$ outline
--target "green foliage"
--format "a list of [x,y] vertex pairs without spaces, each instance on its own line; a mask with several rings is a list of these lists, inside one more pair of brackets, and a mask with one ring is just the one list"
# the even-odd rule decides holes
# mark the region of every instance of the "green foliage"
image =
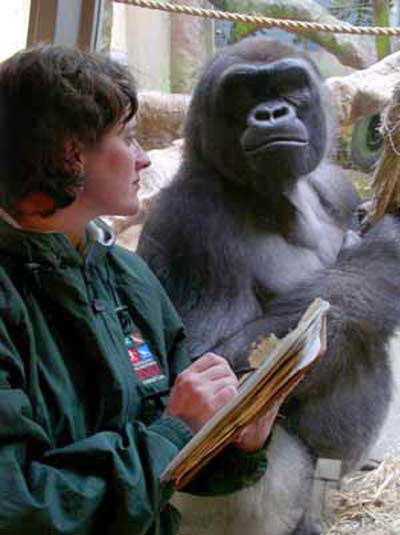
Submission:
[[239,21],[233,23],[231,33],[231,42],[234,43],[238,41],[247,35],[248,35],[256,30],[257,28],[254,24],[248,23],[244,23]]
[[[389,2],[386,0],[373,0],[374,14],[374,24],[378,26],[390,26],[389,6]],[[378,59],[381,59],[391,53],[391,41],[389,36],[376,36],[376,46]]]

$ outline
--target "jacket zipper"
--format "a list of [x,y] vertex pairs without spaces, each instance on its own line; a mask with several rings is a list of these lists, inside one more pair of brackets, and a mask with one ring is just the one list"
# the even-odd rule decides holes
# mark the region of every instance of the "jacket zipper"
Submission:
[[[109,340],[113,338],[113,334],[104,314],[105,306],[100,299],[98,299],[89,269],[85,264],[82,269],[88,297],[94,322],[96,324],[102,324],[99,326],[100,332],[104,333],[101,339],[107,355],[111,355],[117,352],[117,349],[110,344]],[[123,362],[118,357],[112,361],[118,369],[120,377],[124,384],[126,395],[126,403],[123,410],[125,422],[129,422],[129,407],[131,407],[133,402],[131,392],[130,374],[128,374]],[[104,337],[105,331],[108,333],[108,338]]]

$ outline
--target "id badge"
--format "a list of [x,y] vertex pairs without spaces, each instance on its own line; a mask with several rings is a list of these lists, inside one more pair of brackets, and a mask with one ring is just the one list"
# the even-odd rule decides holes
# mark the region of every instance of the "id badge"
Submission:
[[144,384],[150,384],[166,378],[165,377],[159,364],[139,330],[135,330],[132,334],[125,336],[125,344],[127,348],[129,359],[138,378]]

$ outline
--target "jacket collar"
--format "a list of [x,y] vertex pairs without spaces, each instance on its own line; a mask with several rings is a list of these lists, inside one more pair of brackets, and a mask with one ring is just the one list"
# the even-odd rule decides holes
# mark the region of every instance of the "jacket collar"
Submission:
[[24,230],[6,212],[0,211],[0,254],[14,259],[21,262],[35,262],[41,264],[56,266],[64,263],[80,265],[96,261],[106,254],[115,241],[115,237],[111,229],[100,219],[92,220],[87,227],[87,239],[80,251],[76,250],[65,234],[58,232],[40,232]]

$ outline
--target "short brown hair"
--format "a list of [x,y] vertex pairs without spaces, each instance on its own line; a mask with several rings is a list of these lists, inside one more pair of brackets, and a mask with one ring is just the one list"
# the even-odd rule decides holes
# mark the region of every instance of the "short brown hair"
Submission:
[[66,142],[70,140],[87,146],[96,144],[107,129],[121,120],[126,121],[136,113],[138,103],[135,83],[127,68],[110,59],[76,49],[52,45],[43,45],[19,52],[1,64],[0,69],[0,206],[13,214],[17,202],[33,191],[48,193],[55,202],[55,208],[67,206],[75,199],[73,188],[82,185],[84,178],[80,169],[75,170],[66,163]]

